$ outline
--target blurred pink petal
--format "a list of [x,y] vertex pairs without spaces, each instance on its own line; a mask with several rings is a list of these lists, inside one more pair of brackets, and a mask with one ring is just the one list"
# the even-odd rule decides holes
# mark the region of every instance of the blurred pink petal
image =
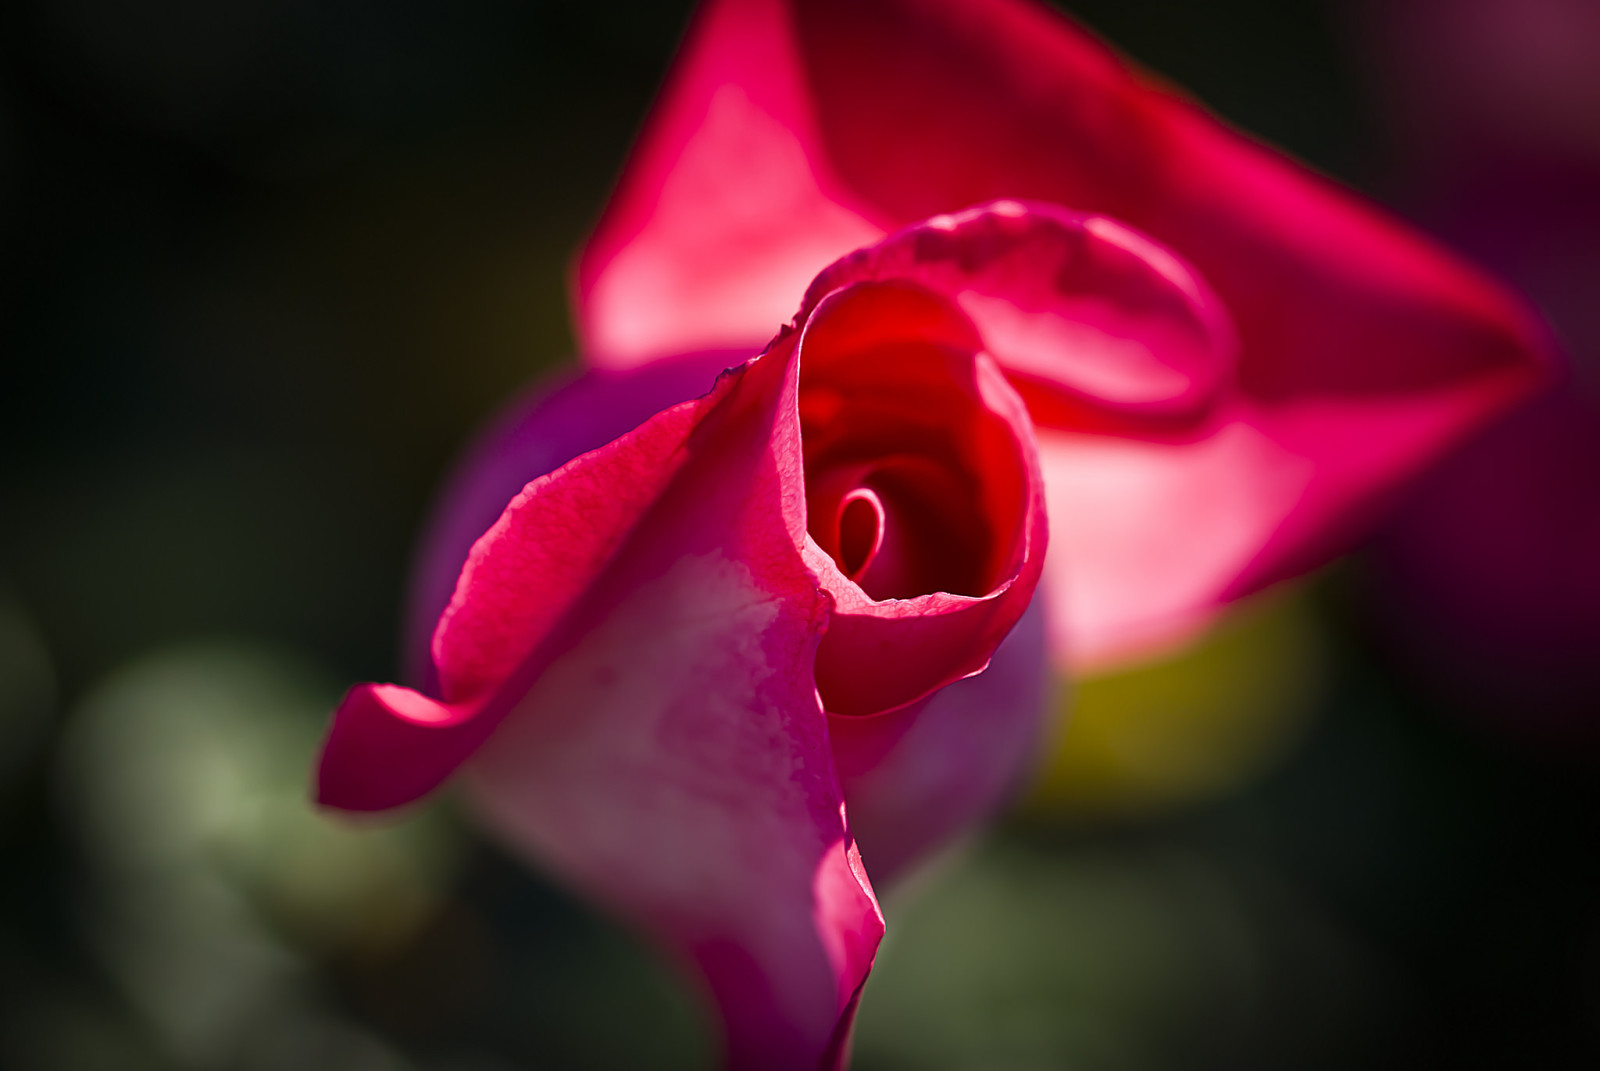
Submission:
[[[703,9],[613,201],[578,265],[578,321],[596,363],[615,367],[669,352],[760,340],[764,324],[787,316],[781,285],[873,234],[995,198],[1047,201],[1132,224],[1150,239],[1108,220],[1104,226],[1130,236],[1128,257],[1219,297],[1220,317],[1200,298],[1194,325],[1172,312],[1161,317],[1157,344],[1121,316],[1013,317],[1013,338],[1079,343],[1050,366],[1004,357],[1038,424],[1073,434],[1045,450],[1056,548],[1048,564],[1057,654],[1085,664],[1130,654],[1198,628],[1226,602],[1341,551],[1400,486],[1471,428],[1537,383],[1547,346],[1536,320],[1501,288],[1334,185],[1234,132],[1129,66],[1061,17],[1021,0],[717,0]],[[1226,516],[1220,504],[1191,522],[1161,497],[1199,470],[1245,512]],[[1115,494],[1103,493],[1113,480],[1073,470],[1102,456],[1134,465],[1140,475]],[[1232,318],[1238,356],[1216,349],[1213,327]],[[980,317],[984,298],[962,305]]]
[[798,49],[787,26],[790,16],[783,3],[758,1],[702,7],[656,116],[633,153],[630,169],[578,271],[578,320],[583,352],[598,367],[624,367],[665,355],[730,346],[758,346],[794,314],[797,295],[833,259],[886,233],[841,202],[843,188],[824,174]]

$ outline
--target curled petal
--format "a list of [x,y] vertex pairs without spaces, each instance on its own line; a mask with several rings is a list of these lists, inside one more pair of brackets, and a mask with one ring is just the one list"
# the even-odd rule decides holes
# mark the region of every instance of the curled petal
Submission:
[[1233,376],[1236,341],[1228,313],[1203,280],[1172,252],[1112,219],[1068,211],[1047,203],[1002,200],[953,214],[939,215],[838,260],[814,281],[807,305],[844,283],[875,279],[909,279],[955,302],[973,321],[985,347],[1022,393],[1035,420],[1047,425],[1105,423],[1194,421]]
[[543,651],[560,621],[597,578],[686,460],[685,443],[710,403],[684,403],[660,413],[628,435],[530,482],[472,547],[447,610],[439,619],[432,646],[439,698],[390,685],[359,685],[351,691],[336,713],[319,765],[319,798],[324,804],[350,810],[380,810],[408,803],[433,789],[479,746],[518,699],[518,688],[537,676],[549,658]]
[[456,588],[458,577],[474,543],[490,528],[527,483],[621,437],[666,408],[704,395],[724,369],[742,364],[751,351],[714,351],[683,355],[624,372],[589,370],[553,384],[541,384],[513,403],[488,428],[452,472],[432,510],[414,559],[406,619],[406,666],[408,678],[431,694],[439,688],[432,652],[433,633]]
[[[914,703],[952,682],[979,672],[1028,607],[1040,574],[1047,537],[1043,494],[1032,430],[1024,405],[985,352],[975,327],[955,303],[907,278],[872,279],[864,272],[829,270],[802,308],[800,401],[811,509],[827,511],[811,518],[813,568],[836,605],[817,660],[817,687],[830,713],[870,715]],[[844,555],[845,529],[849,502],[877,502],[857,523],[883,524],[870,532],[873,560],[859,565]]]
[[986,350],[987,338],[957,298],[981,268],[960,271],[949,248],[925,264],[908,254],[916,237],[902,234],[845,259],[818,277],[801,308],[799,333],[801,422],[804,442],[812,567],[835,607],[817,659],[817,684],[855,830],[876,881],[893,881],[931,852],[994,811],[1015,785],[1041,725],[1045,672],[1042,607],[1030,612],[1047,542],[1042,485],[1026,406]]
[[619,911],[699,971],[721,1014],[731,1068],[836,1067],[883,923],[849,831],[812,672],[816,647],[827,621],[827,604],[807,569],[792,337],[760,359],[726,374],[707,397],[667,409],[625,436],[532,482],[473,548],[433,643],[444,701],[392,686],[359,686],[337,713],[320,769],[322,802],[354,810],[393,806],[426,791],[471,751],[470,784],[480,808],[511,842],[591,896]]

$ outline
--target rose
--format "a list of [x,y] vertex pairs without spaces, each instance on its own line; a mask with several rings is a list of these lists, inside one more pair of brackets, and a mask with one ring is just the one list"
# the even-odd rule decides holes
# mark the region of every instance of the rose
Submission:
[[[1037,626],[1018,630],[1043,566],[1045,515],[1033,433],[1024,402],[1001,368],[1033,370],[1030,392],[1083,392],[1072,377],[1041,378],[1064,358],[1062,339],[1140,346],[1178,370],[1231,340],[1206,287],[1171,257],[1119,224],[1046,206],[1001,202],[917,225],[841,260],[815,279],[794,322],[761,355],[727,372],[703,399],[668,407],[608,444],[555,464],[603,432],[587,426],[607,402],[652,406],[708,373],[701,355],[621,378],[591,377],[537,402],[470,463],[426,552],[418,600],[426,619],[441,601],[443,565],[460,572],[431,640],[425,692],[381,684],[355,687],[338,710],[321,760],[320,801],[350,811],[394,808],[427,793],[475,752],[468,782],[489,821],[581,888],[634,919],[697,967],[721,1009],[734,1066],[810,1066],[836,1058],[883,926],[853,835],[883,880],[997,803],[1027,754],[1040,707],[1043,650]],[[483,508],[531,468],[543,469],[466,553]],[[1072,369],[1093,382],[1086,349]]]
[[[429,791],[471,755],[467,781],[485,817],[517,846],[643,927],[698,969],[718,1004],[734,1066],[807,1067],[837,1063],[882,926],[865,867],[880,883],[995,805],[1024,758],[1040,703],[1040,620],[1024,611],[1040,574],[1045,497],[1072,546],[1047,567],[1090,593],[1057,602],[1055,636],[1101,655],[1186,628],[1218,602],[1327,553],[1338,530],[1453,437],[1531,382],[1535,336],[1515,302],[1467,270],[1131,77],[1062,24],[1017,4],[931,4],[914,20],[890,5],[862,5],[837,24],[822,2],[793,12],[765,0],[731,0],[708,9],[579,275],[589,354],[604,368],[516,413],[461,473],[423,552],[415,619],[436,623],[415,691],[382,684],[356,687],[337,713],[320,768],[322,802],[359,811],[397,806]],[[894,223],[921,197],[934,209],[985,184],[1092,204],[1105,198],[1191,242],[1228,281],[1221,296],[1173,250],[1110,217],[1009,198],[912,226],[838,262],[815,279],[793,324],[757,359],[759,321],[778,322],[816,265]],[[938,63],[942,76],[893,109],[905,75],[850,96],[830,133],[822,77],[871,77],[841,52],[889,33],[885,65]],[[1133,118],[1123,156],[1090,118]],[[826,62],[802,70],[793,17]],[[1208,169],[1254,185],[1255,203],[1233,195]],[[1066,140],[1089,150],[1090,167],[1052,148]],[[1186,159],[1201,165],[1181,183],[1165,172]],[[714,366],[737,364],[700,400]]]
[[1051,644],[1062,667],[1096,667],[1190,635],[1228,602],[1325,561],[1352,542],[1406,483],[1452,443],[1540,381],[1548,347],[1540,322],[1503,289],[1401,225],[1294,163],[1242,137],[1120,59],[1056,14],[1021,0],[717,0],[703,7],[601,224],[581,257],[575,291],[584,352],[597,367],[620,369],[700,347],[758,344],[818,267],[849,249],[920,218],[996,198],[1039,199],[1123,220],[1184,257],[1217,293],[1239,339],[1236,350],[1215,349],[1180,373],[1131,353],[1100,386],[1124,405],[1040,398],[1018,379],[1037,427],[1053,534],[1045,572]]

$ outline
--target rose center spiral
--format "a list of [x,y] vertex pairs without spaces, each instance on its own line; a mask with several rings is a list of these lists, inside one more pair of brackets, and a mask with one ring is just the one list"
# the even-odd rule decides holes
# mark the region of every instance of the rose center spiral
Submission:
[[986,595],[1010,568],[1025,499],[1016,436],[986,402],[975,378],[976,340],[958,311],[925,291],[902,285],[866,284],[835,297],[815,315],[802,345],[799,403],[805,465],[808,531],[844,575],[874,601],[910,599],[938,592],[971,596]]

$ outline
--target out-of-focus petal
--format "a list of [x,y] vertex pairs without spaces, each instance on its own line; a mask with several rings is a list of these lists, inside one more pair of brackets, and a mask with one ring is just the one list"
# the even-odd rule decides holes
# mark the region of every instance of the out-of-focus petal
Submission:
[[994,198],[1031,198],[1113,216],[1182,254],[1221,295],[1242,335],[1242,379],[1248,393],[1272,400],[1310,391],[1362,396],[1451,386],[1471,372],[1519,377],[1530,334],[1526,313],[1504,291],[1400,224],[1296,164],[1229,129],[1187,100],[1152,82],[1044,6],[1012,0],[822,0],[793,7],[809,89],[829,159],[853,194],[887,218],[908,221]]
[[1383,106],[1406,177],[1412,211],[1527,289],[1551,320],[1564,343],[1570,373],[1548,396],[1496,425],[1427,477],[1373,546],[1371,595],[1400,666],[1457,711],[1564,752],[1600,745],[1600,300],[1600,62],[1600,7],[1589,0],[1416,0],[1405,4],[1364,3],[1364,37],[1375,44]]
[[1219,429],[1198,442],[1177,444],[1039,429],[1038,438],[1052,532],[1052,549],[1045,575],[1052,634],[1076,667],[1090,669],[1181,640],[1204,623],[1238,576],[1247,571],[1265,541],[1301,500],[1311,479],[1310,462],[1280,450],[1259,429],[1238,422]]
[[1332,398],[1269,409],[1237,399],[1190,441],[1124,439],[1048,429],[1037,431],[1053,535],[1044,581],[1051,594],[1052,633],[1075,668],[1092,670],[1172,646],[1195,634],[1227,603],[1315,565],[1354,542],[1386,504],[1402,474],[1422,468],[1501,394],[1498,385],[1478,381],[1424,398],[1351,406]]
[[777,0],[742,0],[703,7],[604,218],[577,266],[575,305],[584,354],[596,366],[622,368],[674,353],[745,345],[758,347],[794,313],[796,299],[819,270],[843,253],[877,239],[887,230],[853,208],[844,187],[832,179],[819,142],[787,3]]
[[1429,479],[1375,546],[1374,563],[1391,640],[1433,689],[1487,722],[1511,722],[1529,736],[1592,749],[1600,739],[1600,472],[1600,398],[1571,386],[1495,427]]

